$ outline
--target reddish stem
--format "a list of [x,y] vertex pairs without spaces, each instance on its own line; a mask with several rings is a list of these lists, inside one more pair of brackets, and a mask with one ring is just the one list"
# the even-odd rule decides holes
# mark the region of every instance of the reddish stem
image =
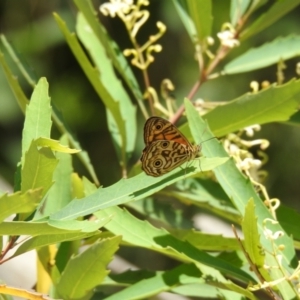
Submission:
[[3,259],[10,249],[12,249],[17,238],[16,236],[13,236],[8,243],[5,248],[1,253],[0,258],[0,265],[6,261],[9,259]]

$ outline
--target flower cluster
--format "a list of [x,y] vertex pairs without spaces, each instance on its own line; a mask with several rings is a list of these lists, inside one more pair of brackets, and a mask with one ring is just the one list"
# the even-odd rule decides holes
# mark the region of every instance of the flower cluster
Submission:
[[229,48],[233,48],[239,46],[240,44],[239,40],[237,39],[236,38],[236,32],[232,25],[229,23],[225,23],[223,26],[222,31],[217,34],[218,38],[219,38],[222,45]]
[[261,150],[265,150],[269,146],[269,142],[264,139],[258,139],[250,141],[242,139],[241,135],[244,131],[247,136],[252,137],[254,134],[254,132],[260,130],[260,125],[253,125],[245,128],[237,134],[232,133],[228,135],[224,141],[224,147],[228,154],[233,157],[236,162],[237,167],[249,177],[255,181],[261,181],[265,177],[266,173],[259,170],[263,164],[267,161],[267,156],[263,151],[259,151],[258,154],[261,158],[254,158],[253,154],[248,150],[254,146],[259,146]]
[[123,52],[125,56],[132,56],[131,63],[140,69],[143,70],[147,69],[148,67],[154,60],[153,52],[159,52],[162,50],[162,46],[160,44],[156,44],[156,41],[164,34],[166,30],[166,26],[161,22],[157,22],[156,25],[158,29],[158,33],[150,36],[144,44],[140,46],[136,39],[137,34],[141,27],[143,26],[150,16],[149,11],[142,9],[142,6],[148,6],[150,1],[144,0],[137,0],[135,4],[133,0],[110,0],[110,3],[105,3],[100,6],[100,12],[107,16],[115,17],[119,17],[123,22],[128,32],[130,38],[134,48],[129,49],[125,49]]

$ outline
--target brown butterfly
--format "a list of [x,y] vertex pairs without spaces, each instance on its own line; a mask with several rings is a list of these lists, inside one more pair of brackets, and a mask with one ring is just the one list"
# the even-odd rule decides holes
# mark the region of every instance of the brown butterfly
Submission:
[[194,159],[201,149],[201,145],[193,146],[179,130],[170,122],[160,117],[150,117],[146,122],[144,128],[144,141],[146,145],[143,151],[141,159],[143,169],[147,175],[157,177],[169,172],[184,163]]

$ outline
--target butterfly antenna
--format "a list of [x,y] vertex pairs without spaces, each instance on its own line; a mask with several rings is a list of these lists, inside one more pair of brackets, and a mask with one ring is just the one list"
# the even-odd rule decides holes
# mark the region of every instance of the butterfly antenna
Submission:
[[[200,143],[201,146],[204,142],[205,142],[215,138],[215,139],[219,139],[216,137],[212,137]],[[208,130],[207,126],[206,126],[203,131],[201,135],[203,136],[206,131]]]
[[[217,139],[218,141],[218,138],[216,137],[212,137],[200,143],[200,152],[201,150],[202,147],[201,147],[203,143],[213,139]],[[203,172],[201,166],[201,162],[199,157],[199,167],[201,172]]]
[[217,139],[218,141],[218,138],[216,137],[212,137],[200,143],[200,145],[203,144],[203,143],[213,139]]

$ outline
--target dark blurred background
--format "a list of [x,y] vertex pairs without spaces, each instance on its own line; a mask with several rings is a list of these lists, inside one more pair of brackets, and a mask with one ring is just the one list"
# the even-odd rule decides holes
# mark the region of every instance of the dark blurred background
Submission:
[[[50,85],[50,95],[53,103],[61,112],[68,125],[90,157],[102,185],[107,186],[113,184],[121,178],[121,171],[113,147],[107,126],[104,106],[85,77],[64,40],[63,36],[55,22],[52,13],[57,12],[67,23],[70,30],[74,30],[77,10],[72,1],[47,0],[0,0],[0,32],[4,34],[36,81],[42,76],[46,77]],[[151,84],[158,90],[163,79],[170,78],[176,87],[175,94],[179,105],[189,92],[198,76],[198,68],[194,56],[193,46],[173,6],[172,1],[151,0],[148,9],[152,16],[143,28],[144,40],[150,35],[157,32],[155,22],[162,21],[167,27],[167,32],[159,42],[163,47],[163,51],[156,55],[155,62],[149,69]],[[255,136],[268,139],[272,144],[266,151],[270,159],[264,167],[269,173],[266,183],[271,197],[276,197],[295,208],[299,208],[300,192],[300,128],[278,123],[265,125],[260,133]],[[21,154],[21,137],[24,118],[8,85],[2,69],[0,69],[0,176],[10,184],[13,184],[14,173]],[[276,65],[258,71],[224,77],[205,83],[196,96],[211,101],[224,101],[231,100],[249,91],[249,83],[253,80],[259,81],[268,80],[272,82],[276,81]],[[297,8],[274,25],[248,40],[240,47],[233,50],[227,61],[249,48],[259,46],[280,36],[300,33],[299,20],[300,9]],[[101,16],[99,12],[99,17],[103,22],[111,35],[122,49],[130,46],[124,26],[118,19]],[[213,1],[214,35],[219,31],[223,23],[229,21],[229,0]],[[131,160],[132,166],[138,159],[143,147],[142,132],[144,120],[138,110],[139,132],[135,152]],[[17,75],[28,97],[30,97],[32,89],[24,80],[6,53],[6,58]],[[285,73],[287,81],[296,76],[295,70],[297,59],[286,61],[287,67]],[[81,175],[86,175],[79,162],[75,160],[75,170]],[[141,72],[134,70],[142,89]],[[253,18],[257,17],[269,7],[264,5]],[[93,1],[96,11],[103,1]],[[53,128],[53,138],[59,138],[58,132]],[[1,45],[1,51],[5,51]]]

